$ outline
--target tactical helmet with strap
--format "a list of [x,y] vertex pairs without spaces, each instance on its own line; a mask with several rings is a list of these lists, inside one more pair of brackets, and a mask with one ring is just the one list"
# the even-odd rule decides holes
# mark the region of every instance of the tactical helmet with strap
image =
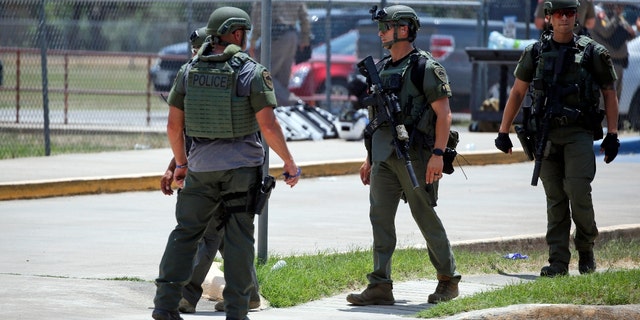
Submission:
[[222,7],[217,9],[210,15],[206,29],[206,34],[216,37],[234,32],[239,29],[251,30],[251,21],[249,15],[244,10],[233,7]]
[[[413,42],[420,27],[420,21],[415,11],[410,7],[403,5],[392,5],[381,10],[377,10],[377,6],[373,6],[370,12],[372,15],[372,20],[376,21],[380,24],[389,23],[389,22],[396,23],[393,25],[394,33],[394,40],[382,44],[384,48],[390,48],[395,43],[401,41],[406,41]],[[409,30],[408,37],[404,38],[398,38],[397,29],[398,25],[405,25],[409,26]]]

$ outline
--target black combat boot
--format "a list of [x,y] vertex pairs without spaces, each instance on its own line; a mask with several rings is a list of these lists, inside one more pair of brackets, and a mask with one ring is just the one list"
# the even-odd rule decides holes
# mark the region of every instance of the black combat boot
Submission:
[[345,298],[349,303],[360,306],[373,305],[393,305],[395,302],[392,291],[392,283],[378,283],[376,284],[369,284],[367,288],[363,292],[359,294],[350,294]]
[[581,274],[592,273],[596,270],[596,266],[594,258],[594,255],[592,250],[587,250],[589,251],[579,251],[579,273]]
[[445,275],[438,275],[437,277],[439,282],[434,293],[428,296],[428,303],[432,303],[436,304],[440,302],[448,301],[458,296],[459,295],[458,284],[461,279],[461,276],[450,277]]
[[568,265],[563,263],[553,262],[555,263],[552,263],[548,266],[546,266],[541,269],[540,276],[547,277],[565,276],[568,275]]
[[156,320],[183,320],[178,311],[170,311],[162,309],[157,309],[157,308],[153,310],[152,314],[152,318]]

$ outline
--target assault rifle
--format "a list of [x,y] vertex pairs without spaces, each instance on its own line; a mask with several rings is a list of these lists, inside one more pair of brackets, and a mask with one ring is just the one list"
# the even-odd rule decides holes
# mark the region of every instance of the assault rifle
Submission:
[[[386,91],[382,89],[382,83],[372,57],[368,56],[357,64],[360,73],[365,76],[370,84],[370,95],[363,100],[364,105],[373,106],[377,113],[372,121],[373,126],[367,126],[369,130],[365,130],[365,139],[370,139],[377,126],[386,122],[390,125],[393,137],[393,142],[398,158],[403,159],[414,189],[418,188],[419,184],[414,171],[409,154],[409,135],[402,121],[400,104],[397,97],[394,93]],[[370,149],[369,145],[366,149]]]
[[567,59],[567,54],[571,49],[565,46],[561,46],[557,57],[555,58],[553,66],[553,76],[552,83],[544,86],[545,94],[544,99],[538,99],[536,106],[536,113],[543,111],[544,113],[541,119],[539,127],[539,137],[535,152],[535,162],[531,184],[536,187],[540,173],[543,158],[548,156],[552,144],[548,141],[548,135],[551,128],[551,123],[556,117],[565,118],[577,118],[579,114],[579,110],[563,107],[562,98],[579,90],[575,85],[567,88],[558,84],[558,78],[564,70],[564,65]]

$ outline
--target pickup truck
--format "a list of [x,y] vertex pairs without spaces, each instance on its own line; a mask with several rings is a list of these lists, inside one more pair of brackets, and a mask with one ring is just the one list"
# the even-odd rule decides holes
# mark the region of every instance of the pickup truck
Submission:
[[[481,47],[487,42],[490,32],[495,31],[502,32],[504,21],[488,20],[485,28],[475,19],[426,17],[420,19],[421,26],[415,44],[418,48],[429,51],[445,67],[450,81],[453,94],[450,104],[453,112],[460,112],[469,113],[472,108],[477,108],[481,106],[470,106],[470,100],[472,83],[472,64],[464,48],[469,47]],[[369,19],[358,21],[359,36],[357,50],[358,57],[363,58],[371,54],[376,60],[387,54],[381,47],[377,29],[377,24]],[[516,37],[520,39],[535,39],[539,38],[539,32],[531,22],[527,32],[525,23],[516,23]],[[490,87],[495,87],[499,80],[499,67],[489,65],[487,75],[488,88],[482,91],[486,93],[483,99],[491,97]],[[513,78],[512,74],[515,63],[508,72],[508,83],[513,83]]]

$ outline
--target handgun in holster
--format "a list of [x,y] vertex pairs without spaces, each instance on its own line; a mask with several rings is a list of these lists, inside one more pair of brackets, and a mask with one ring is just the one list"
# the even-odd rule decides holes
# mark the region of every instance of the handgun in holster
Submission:
[[535,135],[531,127],[532,127],[531,122],[532,117],[531,113],[532,106],[525,106],[523,109],[523,125],[521,126],[518,125],[514,126],[515,131],[523,149],[523,150],[529,161],[534,161],[534,153],[536,149]]
[[534,161],[534,151],[536,146],[534,138],[532,134],[526,130],[521,126],[515,126],[515,130],[518,138],[522,146],[523,150],[529,161]]
[[265,205],[270,197],[271,192],[275,187],[276,179],[272,176],[268,175],[263,178],[260,188],[256,188],[257,192],[256,191],[255,204],[255,209],[254,213],[257,215],[261,214]]

